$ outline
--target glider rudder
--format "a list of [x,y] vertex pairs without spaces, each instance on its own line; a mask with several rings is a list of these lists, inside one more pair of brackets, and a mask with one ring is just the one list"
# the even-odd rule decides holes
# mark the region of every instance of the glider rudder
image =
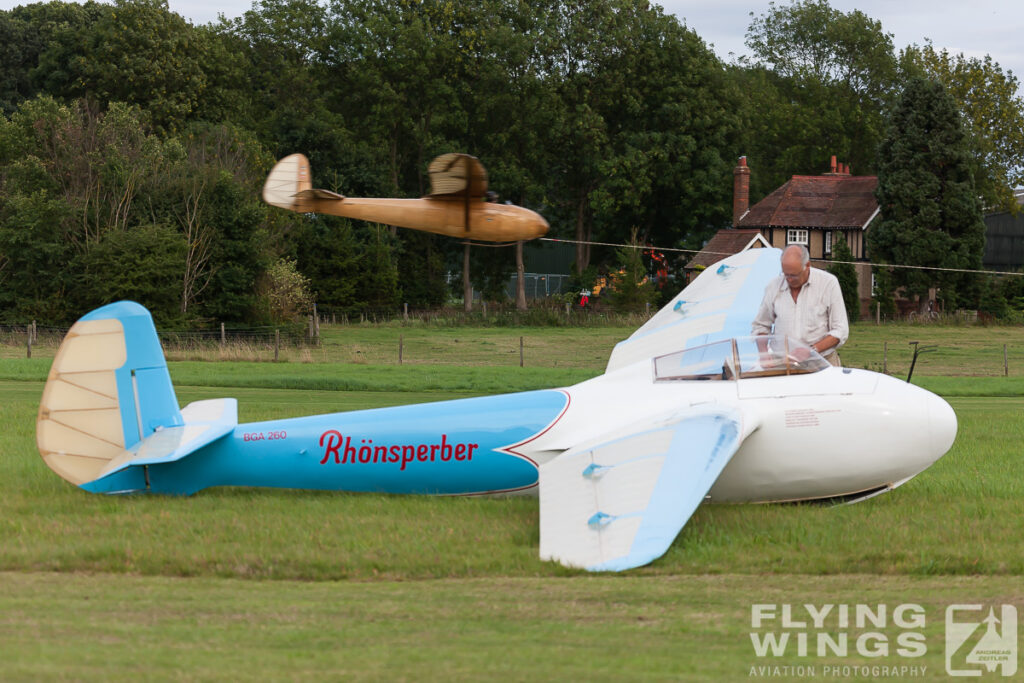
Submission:
[[263,188],[262,195],[265,202],[273,206],[297,212],[306,212],[312,209],[300,194],[312,190],[312,184],[310,163],[304,155],[296,153],[283,158],[276,163],[268,176]]

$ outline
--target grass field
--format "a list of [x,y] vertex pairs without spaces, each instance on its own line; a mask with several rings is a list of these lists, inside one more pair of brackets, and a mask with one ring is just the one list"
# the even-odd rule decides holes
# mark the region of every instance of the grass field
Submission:
[[[84,494],[48,471],[34,448],[34,419],[49,359],[6,357],[0,365],[0,680],[198,679],[517,680],[738,680],[767,675],[757,667],[814,666],[813,677],[827,677],[824,666],[849,667],[844,681],[893,677],[870,666],[918,667],[904,677],[944,681],[944,611],[952,603],[1012,604],[1024,615],[1024,560],[1020,530],[1024,486],[1024,363],[1006,379],[1001,375],[1003,342],[1024,347],[1024,334],[1014,328],[930,328],[923,326],[856,327],[844,360],[849,364],[869,363],[876,345],[889,338],[891,347],[924,328],[941,348],[920,361],[914,378],[949,397],[961,424],[952,452],[903,488],[853,507],[710,505],[700,508],[667,554],[650,566],[615,576],[593,576],[537,560],[537,506],[535,498],[432,498],[231,489],[210,490],[189,498],[111,498]],[[466,366],[382,361],[350,364],[180,361],[170,363],[180,402],[227,395],[239,398],[241,421],[364,408],[570,384],[600,372],[610,347],[626,333],[612,329],[526,330],[450,328],[429,352],[437,357],[461,354]],[[751,641],[751,608],[755,604],[918,604],[924,609],[926,653],[919,657],[850,653],[844,657],[757,656]],[[959,364],[947,351],[983,357],[990,338],[998,340],[998,373],[936,373]],[[463,349],[483,349],[513,339],[516,362],[490,368]],[[546,365],[518,367],[518,336],[544,336]],[[347,326],[338,335],[358,333],[384,344],[409,328]],[[851,639],[873,629],[894,644],[900,631],[891,621],[884,628],[849,628]],[[779,668],[775,679],[810,678],[805,675]]]

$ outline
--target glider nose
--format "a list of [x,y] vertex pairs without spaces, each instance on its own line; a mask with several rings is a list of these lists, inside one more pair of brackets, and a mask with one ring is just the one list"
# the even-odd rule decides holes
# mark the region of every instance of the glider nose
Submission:
[[528,224],[529,239],[540,237],[548,233],[549,225],[545,219],[541,215],[534,213],[534,214]]
[[951,447],[955,439],[958,427],[955,413],[949,404],[943,399],[935,394],[929,393],[926,399],[930,443],[936,459],[946,453]]

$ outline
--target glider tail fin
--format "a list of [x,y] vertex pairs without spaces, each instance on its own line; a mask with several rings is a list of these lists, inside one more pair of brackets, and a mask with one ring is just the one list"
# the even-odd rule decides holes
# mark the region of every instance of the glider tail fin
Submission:
[[122,301],[99,308],[84,316],[72,326],[57,352],[45,385],[37,420],[37,446],[46,464],[66,480],[80,486],[103,475],[110,465],[157,431],[184,424],[152,317],[144,307],[134,302]]
[[264,201],[273,206],[301,213],[311,212],[315,210],[315,200],[320,199],[344,199],[341,195],[321,190],[313,190],[310,163],[303,154],[293,154],[279,160],[272,169],[265,182],[262,193]]

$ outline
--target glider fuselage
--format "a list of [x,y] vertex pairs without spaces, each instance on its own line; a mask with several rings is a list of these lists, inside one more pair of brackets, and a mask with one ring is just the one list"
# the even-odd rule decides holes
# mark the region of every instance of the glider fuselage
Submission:
[[231,434],[177,461],[129,469],[83,486],[92,491],[141,490],[184,495],[218,485],[438,494],[532,493],[538,483],[538,467],[571,448],[586,448],[586,443],[605,441],[651,415],[708,406],[737,408],[752,419],[751,432],[708,493],[714,502],[762,502],[829,498],[894,487],[927,467],[949,449],[956,432],[956,418],[944,400],[914,385],[865,370],[829,368],[812,374],[731,380],[654,382],[644,368],[628,367],[567,388],[241,424]]
[[536,212],[516,205],[487,202],[477,199],[466,202],[459,198],[388,199],[384,198],[347,198],[341,199],[320,199],[303,201],[303,206],[312,212],[419,230],[464,239],[501,242],[533,239],[544,235],[548,229],[548,223]]

